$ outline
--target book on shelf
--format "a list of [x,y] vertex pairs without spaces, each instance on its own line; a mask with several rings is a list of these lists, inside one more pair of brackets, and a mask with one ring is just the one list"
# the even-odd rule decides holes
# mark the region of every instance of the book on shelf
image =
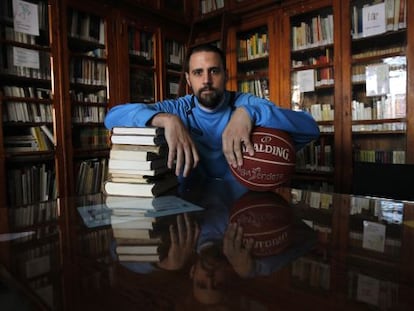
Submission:
[[113,169],[122,170],[120,169],[129,170],[131,169],[136,170],[154,170],[162,168],[167,166],[167,158],[164,157],[150,160],[146,161],[140,160],[127,159],[129,160],[123,159],[115,159],[110,157],[108,163],[108,169]]
[[173,175],[169,175],[168,177],[158,179],[154,181],[146,183],[119,182],[115,182],[107,179],[104,183],[104,190],[105,194],[109,195],[130,196],[155,197],[165,193],[170,190],[174,189],[178,184],[177,177]]

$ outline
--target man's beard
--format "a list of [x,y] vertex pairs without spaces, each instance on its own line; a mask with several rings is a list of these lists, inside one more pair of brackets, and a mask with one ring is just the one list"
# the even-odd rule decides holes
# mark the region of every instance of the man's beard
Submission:
[[[219,92],[217,89],[213,88],[203,88],[201,89],[200,89],[196,95],[196,96],[198,100],[201,105],[207,108],[212,109],[216,108],[221,102],[223,98],[224,92]],[[203,93],[205,91],[209,91],[212,93],[207,94]]]

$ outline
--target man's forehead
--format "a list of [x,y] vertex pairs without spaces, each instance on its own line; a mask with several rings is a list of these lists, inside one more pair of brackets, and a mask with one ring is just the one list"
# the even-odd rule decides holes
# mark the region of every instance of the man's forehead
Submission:
[[189,61],[190,68],[195,69],[199,67],[200,68],[218,68],[222,67],[222,64],[220,56],[216,53],[212,52],[198,52],[193,54],[192,54]]

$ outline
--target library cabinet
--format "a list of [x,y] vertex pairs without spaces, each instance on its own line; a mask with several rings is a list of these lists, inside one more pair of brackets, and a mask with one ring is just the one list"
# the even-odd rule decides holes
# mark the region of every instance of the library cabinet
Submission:
[[[148,7],[146,1],[101,2],[92,0],[30,0],[22,2],[37,5],[39,12],[39,34],[22,34],[13,27],[12,0],[2,1],[1,36],[1,68],[0,187],[2,204],[22,205],[35,201],[49,200],[55,197],[99,191],[101,182],[104,178],[109,146],[108,133],[102,122],[107,109],[117,104],[134,101],[151,102],[183,94],[182,64],[185,48],[189,45],[202,42],[216,43],[226,49],[230,90],[245,90],[268,98],[281,107],[306,110],[314,116],[321,128],[321,137],[298,154],[298,164],[293,185],[314,187],[348,193],[354,190],[360,167],[372,163],[377,170],[386,165],[403,166],[413,164],[414,133],[411,128],[414,119],[412,69],[414,28],[410,19],[414,9],[410,1],[399,1],[402,21],[397,27],[358,36],[358,21],[364,21],[363,14],[389,11],[389,5],[398,1],[351,1],[341,0],[285,1],[214,1],[216,9],[202,14],[201,5],[208,1],[158,1]],[[37,150],[23,151],[10,148],[19,142]],[[379,80],[389,87],[383,92],[373,87]],[[388,102],[399,108],[392,110],[378,108]],[[366,154],[374,154],[375,164],[362,157]],[[178,8],[173,15],[167,15],[169,6]],[[242,55],[242,46],[249,47],[250,55]],[[380,158],[389,160],[391,154],[393,163],[382,163]],[[22,140],[35,135],[40,141]],[[194,30],[196,25],[200,32],[191,37]],[[307,41],[301,42],[305,32]],[[25,190],[27,198],[20,195]]]
[[293,181],[296,186],[305,188],[307,184],[328,190],[339,190],[337,178],[341,175],[341,165],[334,165],[341,162],[341,127],[334,121],[340,118],[342,111],[340,82],[341,65],[340,60],[340,41],[338,37],[340,25],[339,1],[310,1],[301,6],[294,6],[285,8],[282,13],[283,42],[286,48],[281,50],[281,57],[284,61],[279,64],[282,72],[280,91],[281,101],[286,108],[310,112],[319,125],[321,134],[319,139],[313,142],[297,153],[297,171]]

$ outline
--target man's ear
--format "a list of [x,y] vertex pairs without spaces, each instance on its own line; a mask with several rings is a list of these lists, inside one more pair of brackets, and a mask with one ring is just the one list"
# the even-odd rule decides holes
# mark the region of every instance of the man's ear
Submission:
[[189,80],[189,75],[186,71],[185,74],[186,81],[189,87],[191,87],[190,78]]

